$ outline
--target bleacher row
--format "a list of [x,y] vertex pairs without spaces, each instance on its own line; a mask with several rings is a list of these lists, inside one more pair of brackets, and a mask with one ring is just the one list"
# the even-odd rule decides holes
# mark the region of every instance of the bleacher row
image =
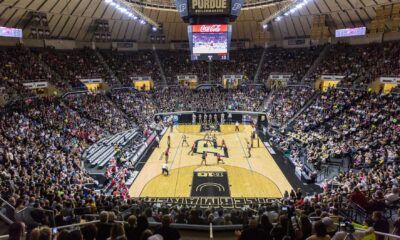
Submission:
[[[28,81],[47,81],[63,91],[80,88],[85,86],[78,80],[84,78],[101,78],[109,85],[124,85],[131,84],[131,77],[140,76],[151,76],[156,84],[162,82],[161,66],[168,84],[177,84],[176,76],[182,74],[194,74],[198,76],[200,82],[220,82],[223,74],[245,74],[249,80],[253,80],[257,69],[260,69],[258,81],[264,82],[272,72],[291,73],[293,82],[299,82],[312,66],[322,51],[323,47],[313,47],[301,49],[289,49],[274,47],[266,48],[262,65],[258,67],[263,51],[257,48],[253,49],[235,50],[231,51],[231,60],[218,62],[212,64],[190,61],[188,51],[162,51],[142,50],[134,52],[115,52],[108,50],[78,49],[74,50],[32,49],[21,47],[1,48],[2,59],[0,63],[4,66],[0,72],[0,90],[11,96],[19,94],[15,89]],[[345,85],[354,80],[357,84],[364,85],[372,81],[378,76],[398,76],[400,66],[397,60],[400,47],[400,42],[389,42],[389,43],[354,46],[343,44],[332,45],[327,53],[305,79],[313,80],[321,74],[331,74],[344,75],[343,85]],[[161,65],[155,64],[155,54],[159,54]],[[21,65],[20,63],[29,63],[31,67]],[[375,54],[383,50],[385,54]],[[355,59],[360,61],[354,64]],[[105,60],[102,62],[99,56]],[[23,95],[29,95],[25,91]],[[112,78],[115,74],[116,79]]]
[[[123,147],[127,146],[128,143],[135,139],[139,139],[141,136],[139,129],[132,129],[122,132],[118,133],[110,137],[102,139],[94,144],[88,148],[83,157],[93,167],[97,166],[101,168],[107,165],[109,161],[113,158],[117,152],[115,148],[116,145]],[[132,157],[135,153],[135,151],[131,151],[129,157]],[[136,148],[133,150],[138,150],[138,146],[135,145]]]

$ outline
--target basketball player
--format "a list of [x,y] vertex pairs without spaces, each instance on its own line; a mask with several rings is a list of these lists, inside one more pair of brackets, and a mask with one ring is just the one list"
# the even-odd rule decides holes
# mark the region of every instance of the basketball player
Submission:
[[167,146],[169,150],[171,143],[171,139],[169,135],[167,138]]
[[185,134],[183,134],[182,139],[183,137],[182,145],[182,147],[185,143],[188,148],[189,145],[187,141],[187,138]]
[[221,120],[220,120],[222,125],[223,123],[224,125],[225,120],[224,117],[225,119],[224,113],[221,113]]
[[202,160],[201,164],[202,166],[204,162],[205,167],[207,164],[206,163],[207,153],[204,151],[203,150],[202,156]]
[[217,126],[218,123],[217,114],[215,112],[214,117],[214,121]]
[[169,155],[169,149],[168,147],[164,154],[165,156],[165,163],[168,163]]
[[196,124],[196,116],[193,112],[192,117],[192,124]]
[[223,165],[224,163],[224,161],[222,159],[220,154],[218,152],[217,155],[217,163],[218,165],[221,161],[222,163]]
[[157,148],[161,147],[160,146],[160,139],[157,133],[156,138]]
[[238,132],[239,132],[239,123],[240,122],[236,121],[235,126],[235,131]]
[[248,141],[247,143],[248,156],[250,159],[251,155],[251,145]]
[[204,124],[207,124],[207,114],[204,114]]
[[190,151],[189,150],[188,155],[192,155],[193,156],[195,148],[195,143],[193,143],[193,144]]
[[199,114],[199,123],[201,126],[202,122],[202,116],[203,115]]
[[168,176],[169,174],[169,172],[168,167],[166,163],[165,162],[162,166],[162,173],[164,176]]
[[222,149],[226,147],[226,143],[225,143],[224,139],[222,139],[221,148]]
[[212,115],[210,113],[208,118],[209,120],[209,124],[212,124]]

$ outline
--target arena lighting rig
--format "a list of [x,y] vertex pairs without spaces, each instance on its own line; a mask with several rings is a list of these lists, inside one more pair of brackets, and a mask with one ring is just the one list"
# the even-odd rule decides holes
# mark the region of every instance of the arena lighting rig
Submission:
[[229,60],[229,53],[232,31],[232,25],[229,24],[237,19],[245,0],[176,0],[176,7],[180,15],[185,22],[189,23],[188,30],[189,47],[191,52],[191,60],[205,60],[209,61],[216,60]]
[[277,11],[270,15],[260,23],[263,29],[269,28],[268,27],[268,25],[271,21],[276,20],[274,21],[279,21],[285,16],[289,16],[289,15],[294,13],[300,9],[307,4],[309,0],[291,0],[287,1],[280,4],[280,8]]

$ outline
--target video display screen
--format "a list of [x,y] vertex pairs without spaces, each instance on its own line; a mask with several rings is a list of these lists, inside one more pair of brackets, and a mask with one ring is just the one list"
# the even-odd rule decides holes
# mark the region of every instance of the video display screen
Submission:
[[4,27],[0,27],[0,37],[11,37],[22,38],[22,29],[12,28]]
[[358,36],[362,36],[366,34],[366,27],[358,27],[360,28],[355,28],[339,29],[335,31],[335,37],[339,38],[340,37],[345,37]]
[[224,33],[193,33],[193,54],[201,54],[216,53],[214,54],[221,53],[227,53],[227,34],[226,32]]
[[230,26],[226,25],[191,25],[188,30],[189,34],[190,47],[191,51],[191,60],[229,60],[229,54],[230,36],[231,30]]

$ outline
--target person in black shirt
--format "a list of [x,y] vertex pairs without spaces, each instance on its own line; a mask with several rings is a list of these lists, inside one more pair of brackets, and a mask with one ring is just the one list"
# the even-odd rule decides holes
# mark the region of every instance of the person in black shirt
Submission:
[[162,226],[155,231],[155,234],[160,234],[163,238],[165,240],[179,240],[181,236],[180,237],[179,231],[171,227],[170,226],[171,219],[169,215],[164,215],[162,218]]
[[236,230],[235,235],[239,236],[239,239],[242,240],[266,240],[268,235],[267,234],[264,230],[258,227],[258,223],[256,219],[251,219],[249,222],[249,228],[246,229],[241,232]]
[[127,225],[126,223],[124,227],[125,233],[125,234],[128,240],[134,240],[135,238],[134,233],[135,235],[135,227],[137,220],[136,216],[135,215],[130,215],[127,221]]

